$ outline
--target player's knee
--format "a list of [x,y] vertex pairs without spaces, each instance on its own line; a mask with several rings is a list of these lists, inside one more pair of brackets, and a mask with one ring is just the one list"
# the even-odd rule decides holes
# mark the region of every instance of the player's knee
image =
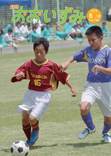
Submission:
[[36,118],[32,115],[30,115],[29,118],[31,124],[34,124],[38,121],[37,118]]
[[29,124],[29,115],[25,110],[22,114],[22,123],[25,125]]
[[84,115],[88,113],[89,111],[89,106],[87,102],[82,102],[84,103],[81,103],[80,107],[80,111],[82,115]]
[[109,117],[104,117],[104,122],[111,125],[111,116]]
[[81,108],[80,111],[82,115],[86,115],[88,111],[86,110],[88,109]]

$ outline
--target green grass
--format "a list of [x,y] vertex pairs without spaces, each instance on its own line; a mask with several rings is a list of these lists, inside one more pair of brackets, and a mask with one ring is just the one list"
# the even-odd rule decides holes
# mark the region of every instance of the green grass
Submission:
[[[38,141],[30,152],[29,156],[90,156],[96,156],[100,155],[103,156],[110,155],[110,144],[103,144],[101,141],[101,129],[103,125],[103,118],[97,106],[92,107],[92,112],[94,117],[94,121],[97,127],[96,133],[90,136],[84,140],[79,140],[77,137],[80,131],[84,128],[84,124],[81,120],[79,110],[79,104],[81,93],[83,89],[85,78],[87,71],[87,67],[84,63],[82,64],[72,64],[68,70],[71,76],[71,81],[77,90],[78,94],[75,98],[71,97],[71,92],[70,94],[68,87],[60,85],[59,89],[52,93],[52,102],[48,110],[40,122],[40,137]],[[21,103],[23,95],[26,90],[28,82],[24,81],[20,83],[13,84],[9,81],[14,72],[16,68],[28,59],[33,58],[33,53],[22,53],[20,54],[14,54],[4,55],[0,57],[0,156],[9,156],[11,155],[9,150],[12,143],[16,140],[25,140],[25,137],[22,131],[21,126],[21,115],[17,111],[17,105]],[[49,58],[59,63],[63,62],[73,54],[74,49],[62,49],[60,50],[54,50],[49,52],[48,57]],[[76,47],[75,51],[80,50],[81,46],[77,48]]]

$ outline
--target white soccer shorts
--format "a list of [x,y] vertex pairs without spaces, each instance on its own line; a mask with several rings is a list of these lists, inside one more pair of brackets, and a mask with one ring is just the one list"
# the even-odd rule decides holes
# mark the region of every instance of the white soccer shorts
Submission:
[[85,88],[85,89],[82,94],[81,100],[81,104],[82,102],[86,102],[86,101],[92,105],[96,102],[97,102],[101,110],[105,117],[106,116],[111,116],[111,82],[103,83],[91,83],[87,82]]
[[39,119],[41,118],[43,114],[47,109],[50,103],[51,97],[51,93],[49,92],[42,92],[31,90],[27,90],[25,94],[23,99],[23,103],[17,107],[19,107],[19,111],[21,112],[24,111],[28,111],[30,114],[31,115],[36,118]]

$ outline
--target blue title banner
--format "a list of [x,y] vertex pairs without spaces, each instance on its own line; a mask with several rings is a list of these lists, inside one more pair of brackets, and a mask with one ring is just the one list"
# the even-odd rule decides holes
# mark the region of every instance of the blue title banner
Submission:
[[15,4],[27,6],[31,6],[32,3],[31,0],[0,0],[0,6],[5,5],[10,5]]

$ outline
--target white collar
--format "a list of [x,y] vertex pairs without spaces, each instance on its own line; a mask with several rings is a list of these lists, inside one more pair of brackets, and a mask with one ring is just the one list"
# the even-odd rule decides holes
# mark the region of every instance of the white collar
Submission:
[[108,47],[108,45],[104,45],[100,50],[104,50],[103,49]]

